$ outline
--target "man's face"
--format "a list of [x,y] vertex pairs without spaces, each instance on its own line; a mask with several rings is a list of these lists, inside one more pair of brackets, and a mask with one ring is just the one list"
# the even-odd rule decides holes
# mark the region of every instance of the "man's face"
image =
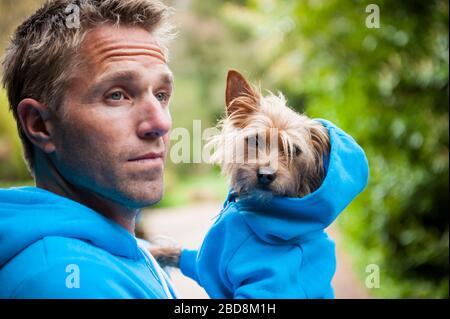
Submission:
[[150,33],[137,27],[123,27],[101,26],[88,33],[84,39],[81,51],[81,68],[75,71],[74,78],[66,91],[62,107],[65,117],[59,116],[54,128],[54,134],[56,150],[52,155],[52,159],[60,173],[72,184],[129,208],[139,208],[153,204],[161,199],[163,192],[163,175],[164,163],[169,145],[169,133],[171,126],[169,103],[173,85],[172,74],[163,60],[154,39]]

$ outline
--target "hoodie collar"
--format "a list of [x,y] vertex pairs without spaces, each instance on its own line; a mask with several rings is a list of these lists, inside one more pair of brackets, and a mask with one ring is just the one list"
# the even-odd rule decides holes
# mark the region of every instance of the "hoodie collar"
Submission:
[[93,210],[77,202],[37,187],[17,187],[19,188],[0,189],[0,266],[28,246],[45,237],[54,236],[82,239],[115,255],[131,259],[140,259],[136,238],[123,227]]

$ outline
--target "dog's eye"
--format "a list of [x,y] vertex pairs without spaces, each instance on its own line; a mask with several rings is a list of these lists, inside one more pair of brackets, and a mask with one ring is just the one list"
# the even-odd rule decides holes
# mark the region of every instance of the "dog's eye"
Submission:
[[299,146],[294,146],[294,152],[296,156],[299,156],[302,152],[302,151]]

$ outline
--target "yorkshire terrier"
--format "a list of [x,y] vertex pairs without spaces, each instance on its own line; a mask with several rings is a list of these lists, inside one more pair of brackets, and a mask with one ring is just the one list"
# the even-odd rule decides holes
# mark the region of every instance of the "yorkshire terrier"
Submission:
[[[214,136],[206,146],[213,150],[211,157],[211,162],[220,165],[223,173],[229,178],[232,191],[235,197],[239,199],[247,196],[258,196],[261,201],[266,196],[297,197],[303,197],[315,191],[321,184],[325,175],[325,163],[330,151],[330,141],[327,129],[319,122],[296,112],[287,106],[287,101],[281,93],[277,96],[271,93],[266,96],[262,95],[261,89],[249,84],[242,74],[234,70],[230,70],[227,77],[226,96],[226,117],[217,124],[222,133]],[[179,267],[181,249],[172,245],[162,246],[155,245],[150,251],[162,267]]]

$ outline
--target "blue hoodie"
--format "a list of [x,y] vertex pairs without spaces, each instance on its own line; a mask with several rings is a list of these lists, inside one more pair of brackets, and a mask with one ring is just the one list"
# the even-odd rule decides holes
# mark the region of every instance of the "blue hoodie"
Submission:
[[331,282],[336,269],[335,250],[334,244],[324,231],[366,186],[368,181],[368,162],[363,150],[354,139],[328,121],[320,120],[329,132],[331,147],[326,176],[321,186],[314,192],[302,198],[259,196],[238,199],[230,192],[223,209],[207,234],[199,250],[183,250],[180,262],[181,271],[199,283],[212,298],[334,298]]
[[22,188],[0,189],[0,298],[172,298],[176,296],[170,281],[151,255],[143,247],[145,242],[138,240],[124,228],[90,209],[74,201],[36,187],[20,187]]

